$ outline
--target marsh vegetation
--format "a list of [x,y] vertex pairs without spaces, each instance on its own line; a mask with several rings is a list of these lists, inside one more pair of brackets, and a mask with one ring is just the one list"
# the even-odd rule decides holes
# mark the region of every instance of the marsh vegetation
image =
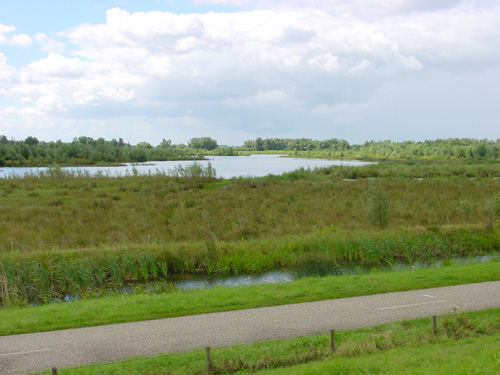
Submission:
[[[0,219],[3,225],[0,235],[0,278],[2,305],[25,304],[29,301],[46,302],[69,293],[85,295],[122,286],[130,282],[159,280],[176,273],[214,273],[225,274],[262,271],[301,264],[347,262],[362,264],[390,264],[396,262],[431,261],[494,252],[500,248],[497,205],[499,186],[500,164],[488,162],[469,163],[441,162],[389,162],[358,167],[333,167],[314,170],[303,170],[258,178],[217,179],[212,173],[180,169],[175,176],[162,173],[111,178],[81,175],[56,169],[48,173],[3,179],[0,186]],[[373,209],[384,215],[373,220]]]

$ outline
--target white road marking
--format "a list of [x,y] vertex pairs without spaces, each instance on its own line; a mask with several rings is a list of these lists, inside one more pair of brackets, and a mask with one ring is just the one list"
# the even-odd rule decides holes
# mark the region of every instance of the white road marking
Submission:
[[423,296],[431,298],[435,298],[435,296],[424,294],[423,295]]
[[411,307],[429,304],[435,304],[440,303],[449,302],[452,300],[442,300],[438,301],[426,302],[411,304],[403,305],[387,307],[380,308],[377,310],[383,310],[394,309],[398,308]]
[[35,353],[51,351],[52,349],[48,348],[50,349],[43,349],[30,351],[22,352],[10,353],[0,354],[0,357],[4,357],[11,356],[20,355],[31,354]]

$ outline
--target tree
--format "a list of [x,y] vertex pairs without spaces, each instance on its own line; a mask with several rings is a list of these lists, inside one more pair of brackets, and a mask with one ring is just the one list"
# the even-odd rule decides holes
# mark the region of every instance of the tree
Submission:
[[139,142],[136,146],[140,148],[144,148],[149,149],[153,148],[153,147],[150,143],[143,141],[141,142]]
[[158,147],[163,148],[169,148],[172,144],[172,140],[170,139],[167,140],[163,139],[161,143],[158,146]]
[[264,149],[264,143],[262,139],[263,138],[258,137],[255,141],[254,146],[256,151],[263,151]]
[[39,141],[36,137],[28,136],[24,141],[24,143],[30,146],[34,146],[38,144],[39,142]]
[[385,191],[380,187],[374,183],[370,184],[368,192],[368,208],[366,214],[366,218],[369,223],[374,226],[382,229],[387,227],[389,223],[390,219],[390,204],[387,198]]
[[191,138],[189,142],[188,141],[188,146],[195,149],[204,149],[210,151],[216,149],[218,146],[217,141],[209,137],[204,137],[200,138]]

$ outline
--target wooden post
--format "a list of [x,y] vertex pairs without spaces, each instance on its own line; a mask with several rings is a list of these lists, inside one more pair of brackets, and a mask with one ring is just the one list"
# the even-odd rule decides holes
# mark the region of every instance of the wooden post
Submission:
[[335,350],[334,335],[334,330],[330,330],[330,343],[329,341],[330,350],[333,351]]
[[437,334],[437,319],[436,315],[433,315],[432,317],[432,321],[433,333],[436,334]]
[[206,347],[206,370],[207,374],[211,374],[213,371],[213,367],[210,354],[210,347]]
[[51,370],[51,374],[53,375],[57,375],[58,372],[56,367],[53,367]]

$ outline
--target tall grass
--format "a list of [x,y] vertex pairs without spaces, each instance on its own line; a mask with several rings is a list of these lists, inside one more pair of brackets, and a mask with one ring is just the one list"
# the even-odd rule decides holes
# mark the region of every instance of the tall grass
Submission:
[[[449,225],[494,223],[498,219],[495,209],[494,198],[500,191],[498,180],[490,177],[431,177],[416,181],[413,176],[422,176],[413,169],[415,165],[381,166],[365,169],[339,169],[313,171],[301,170],[289,174],[253,179],[216,180],[210,177],[191,178],[163,175],[118,177],[114,178],[68,176],[55,173],[41,177],[11,178],[0,181],[0,220],[3,224],[0,234],[0,252],[41,250],[143,244],[149,241],[157,244],[191,241],[227,241],[270,238],[311,233],[315,228],[334,225],[340,229],[361,230],[371,227],[366,221],[368,181],[364,172],[373,170],[383,176],[386,168],[395,169],[388,177],[377,176],[379,186],[385,190],[390,206],[390,228],[423,227]],[[358,171],[357,181],[344,181],[343,177],[352,176],[350,171]],[[461,202],[467,202],[468,211],[465,216]],[[397,173],[407,177],[390,177]],[[446,173],[444,166],[439,172]]]
[[169,246],[154,244],[121,248],[102,248],[90,250],[75,250],[5,254],[0,257],[0,297],[2,306],[26,304],[30,302],[45,303],[68,294],[93,295],[125,286],[138,281],[164,280],[171,274],[187,273],[224,274],[250,273],[285,267],[309,267],[313,264],[332,264],[385,265],[397,262],[424,262],[489,253],[500,250],[500,231],[496,229],[485,230],[477,229],[456,228],[443,230],[437,233],[430,231],[421,232],[409,231],[398,233],[387,233],[373,232],[359,233],[354,237],[347,232],[340,233],[329,230],[321,230],[312,234],[273,239],[227,242],[216,242],[173,244]]
[[[489,252],[499,249],[499,241],[495,199],[500,189],[498,180],[492,177],[500,175],[500,163],[467,164],[463,163],[419,163],[407,162],[351,167],[336,167],[314,170],[299,170],[281,175],[256,178],[216,179],[212,169],[179,169],[171,175],[167,173],[114,177],[70,173],[57,168],[22,178],[12,177],[0,180],[0,298],[3,306],[34,301],[42,303],[69,293],[83,295],[123,286],[131,282],[164,278],[169,274],[192,272],[223,274],[260,271],[283,267],[325,262],[349,262],[363,264],[424,261]],[[368,202],[366,192],[373,177],[386,193],[391,220],[387,229],[371,231],[365,217]],[[467,216],[460,202],[467,202]]]

